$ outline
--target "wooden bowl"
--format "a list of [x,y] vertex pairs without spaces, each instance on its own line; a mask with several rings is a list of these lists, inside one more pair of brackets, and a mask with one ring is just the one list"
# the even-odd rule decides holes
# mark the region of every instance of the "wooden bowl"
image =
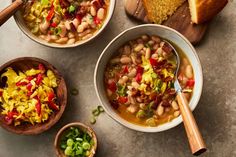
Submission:
[[[11,67],[16,71],[24,71],[28,70],[32,68],[36,68],[40,63],[44,65],[45,69],[49,69],[53,71],[58,80],[58,86],[55,91],[56,93],[57,98],[57,102],[60,107],[59,111],[56,111],[52,113],[47,121],[40,124],[37,124],[33,125],[29,123],[25,123],[17,126],[14,126],[14,124],[8,125],[4,118],[6,116],[1,114],[2,110],[1,106],[0,109],[0,125],[5,129],[11,132],[18,134],[30,135],[37,134],[41,133],[49,129],[59,120],[63,113],[65,109],[67,102],[67,90],[64,78],[62,76],[58,71],[56,68],[46,61],[43,60],[38,58],[30,57],[24,57],[20,58],[14,59],[8,62],[1,66],[0,67],[0,77],[6,70],[6,68]],[[0,87],[4,87],[5,85],[4,81],[0,79]]]
[[77,127],[83,131],[89,134],[92,138],[94,142],[94,144],[91,150],[92,152],[89,157],[94,157],[96,153],[97,147],[97,138],[95,133],[93,129],[86,125],[82,123],[78,122],[72,122],[74,123],[70,123],[61,128],[57,134],[55,138],[54,144],[55,152],[56,150],[56,155],[59,157],[66,157],[66,156],[63,151],[63,150],[60,149],[60,141],[61,137],[66,130],[71,127]]

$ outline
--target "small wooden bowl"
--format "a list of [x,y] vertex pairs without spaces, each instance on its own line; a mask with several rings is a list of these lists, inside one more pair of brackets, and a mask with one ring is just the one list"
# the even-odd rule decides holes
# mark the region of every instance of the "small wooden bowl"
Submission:
[[94,141],[94,144],[91,150],[92,153],[91,154],[89,157],[94,157],[96,153],[97,147],[97,138],[95,133],[93,129],[86,125],[82,123],[78,122],[72,122],[74,123],[70,123],[61,128],[57,134],[55,138],[54,144],[55,152],[56,150],[56,155],[59,157],[66,157],[66,156],[63,151],[63,150],[60,149],[60,141],[61,137],[66,130],[71,127],[77,127],[83,131],[87,133],[91,136]]
[[[56,68],[46,61],[43,60],[38,58],[30,57],[24,57],[20,58],[14,59],[6,63],[0,67],[0,77],[6,70],[6,68],[11,67],[16,71],[24,71],[28,70],[32,68],[37,68],[38,64],[43,64],[47,70],[48,69],[49,69],[53,71],[58,80],[58,86],[56,89],[57,102],[60,107],[60,110],[52,113],[47,121],[40,124],[37,124],[33,125],[29,123],[25,123],[18,126],[14,126],[14,124],[8,125],[5,120],[4,118],[5,116],[1,114],[2,110],[1,105],[0,108],[0,125],[5,129],[9,131],[17,134],[32,135],[41,133],[49,129],[59,120],[63,113],[65,109],[67,102],[67,90],[64,78],[62,76],[57,70]],[[0,87],[4,87],[5,85],[4,81],[0,80]]]

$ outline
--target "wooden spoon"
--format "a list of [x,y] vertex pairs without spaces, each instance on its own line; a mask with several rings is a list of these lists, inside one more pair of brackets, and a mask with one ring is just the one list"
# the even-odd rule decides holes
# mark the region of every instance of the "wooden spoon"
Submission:
[[193,155],[199,155],[206,151],[206,146],[198,127],[194,117],[189,107],[189,105],[182,91],[182,89],[180,85],[176,76],[177,76],[179,68],[180,63],[180,59],[178,53],[174,47],[167,41],[164,42],[166,43],[173,49],[175,57],[176,57],[177,67],[175,73],[176,80],[175,81],[174,85],[177,95],[177,99],[181,113],[181,114],[185,128],[190,146],[191,150]]
[[21,8],[22,4],[26,2],[28,0],[16,0],[6,8],[0,12],[0,26],[6,22],[11,16],[15,14],[16,11],[20,8]]

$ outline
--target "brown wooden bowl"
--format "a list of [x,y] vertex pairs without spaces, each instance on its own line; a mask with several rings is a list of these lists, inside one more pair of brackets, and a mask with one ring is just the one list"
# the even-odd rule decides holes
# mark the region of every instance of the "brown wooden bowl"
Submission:
[[[40,124],[37,124],[33,125],[29,123],[25,123],[18,126],[14,126],[14,124],[8,125],[5,120],[4,118],[5,116],[1,114],[2,110],[1,105],[0,108],[0,125],[5,129],[14,133],[19,134],[29,135],[38,134],[43,132],[49,129],[59,120],[63,113],[65,109],[67,102],[67,90],[64,78],[62,76],[58,71],[56,68],[46,61],[43,60],[38,58],[30,57],[24,57],[20,58],[17,58],[10,61],[4,64],[0,67],[0,77],[6,70],[6,68],[11,67],[16,71],[24,71],[28,70],[32,68],[36,68],[40,63],[44,65],[46,69],[48,69],[52,70],[59,81],[58,82],[58,86],[55,91],[56,93],[57,98],[57,102],[60,107],[59,111],[54,112],[52,113],[47,121]],[[4,81],[0,80],[0,87],[4,87],[5,85]]]
[[56,155],[59,157],[66,157],[66,156],[63,151],[63,150],[60,149],[60,141],[61,137],[66,130],[71,127],[77,127],[81,129],[83,131],[89,134],[92,138],[94,142],[94,144],[91,150],[92,153],[91,153],[89,157],[94,157],[96,153],[97,147],[97,138],[95,133],[93,129],[86,125],[82,123],[78,122],[72,122],[74,123],[70,123],[61,128],[57,134],[55,138],[54,144],[55,152],[56,150]]

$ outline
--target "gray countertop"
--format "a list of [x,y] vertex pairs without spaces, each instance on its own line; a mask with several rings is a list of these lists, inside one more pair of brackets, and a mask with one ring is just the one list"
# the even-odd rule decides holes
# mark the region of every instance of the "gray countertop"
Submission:
[[[69,97],[69,102],[65,112],[60,121],[51,129],[42,134],[35,136],[21,136],[10,133],[0,127],[0,157],[51,157],[55,156],[53,145],[55,135],[59,128],[70,122],[80,121],[89,125],[89,118],[92,109],[100,104],[96,95],[93,83],[93,75],[96,62],[101,52],[111,39],[127,28],[137,25],[136,21],[131,21],[125,14],[123,7],[123,1],[117,0],[116,10],[110,23],[103,33],[93,42],[83,46],[71,49],[55,49],[46,47],[38,44],[28,38],[21,32],[12,18],[0,28],[0,65],[11,59],[22,56],[32,56],[41,58],[47,60],[58,68],[64,76],[69,89],[76,87],[79,91],[79,95]],[[201,99],[194,113],[209,150],[202,156],[207,157],[231,157],[236,156],[236,80],[236,0],[230,0],[226,8],[212,21],[204,39],[196,49],[202,63],[204,76],[204,86]],[[182,124],[175,128],[165,132],[152,134],[142,133],[130,130],[120,125],[112,119],[107,114],[102,114],[98,119],[96,124],[92,126],[95,130],[99,139],[98,157],[187,157],[191,155],[184,129]],[[1,0],[0,9],[8,5],[11,1]]]

